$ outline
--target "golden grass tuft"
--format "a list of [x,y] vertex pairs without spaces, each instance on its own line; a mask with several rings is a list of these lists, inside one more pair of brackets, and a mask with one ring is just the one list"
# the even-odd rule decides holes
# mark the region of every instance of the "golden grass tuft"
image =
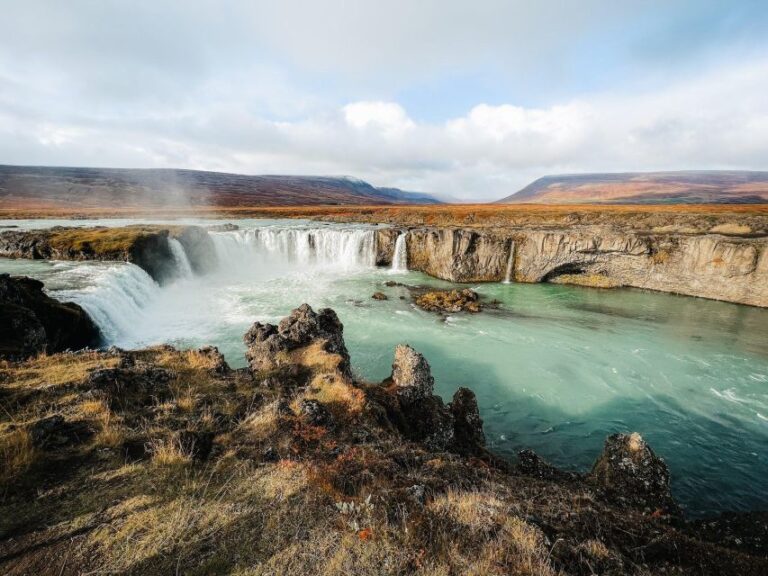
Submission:
[[125,439],[125,435],[121,425],[119,417],[114,414],[107,403],[103,401],[87,401],[81,405],[81,410],[85,415],[94,419],[98,425],[99,429],[94,439],[94,445],[102,447],[108,447],[113,448],[121,445]]
[[32,465],[36,458],[37,454],[28,431],[21,427],[17,427],[0,433],[0,482],[7,482],[17,477],[26,471]]
[[163,467],[176,467],[188,465],[192,461],[193,455],[190,449],[185,449],[178,438],[162,438],[151,440],[148,444],[148,450],[152,456],[152,462],[157,465]]
[[59,386],[79,382],[86,378],[88,373],[96,369],[116,367],[120,359],[114,357],[106,357],[97,351],[74,354],[68,354],[40,355],[34,358],[15,364],[6,363],[0,370],[7,383],[3,385],[9,389],[38,388],[46,388],[50,386]]
[[289,363],[296,363],[311,368],[317,372],[330,373],[338,370],[339,366],[343,359],[340,355],[327,352],[324,348],[325,341],[320,340],[314,342],[308,346],[302,347],[290,352]]

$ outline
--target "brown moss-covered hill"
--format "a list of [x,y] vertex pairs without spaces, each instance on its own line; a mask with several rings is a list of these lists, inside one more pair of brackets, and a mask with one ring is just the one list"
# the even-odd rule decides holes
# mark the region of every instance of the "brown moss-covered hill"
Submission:
[[711,522],[703,528],[681,521],[669,496],[667,469],[637,435],[612,437],[592,475],[581,477],[557,471],[527,451],[516,468],[499,461],[483,448],[482,424],[472,392],[462,388],[447,405],[432,394],[432,379],[426,359],[405,345],[396,349],[392,377],[376,385],[354,378],[336,314],[302,306],[276,326],[255,324],[247,335],[249,369],[230,370],[216,350],[179,351],[169,347],[60,354],[0,364],[0,574],[298,574],[544,575],[575,574],[766,574],[768,563],[756,518],[734,520],[732,530],[748,528],[754,538],[724,537],[723,523]]
[[[219,208],[203,206],[156,210],[152,212],[152,217],[269,218],[304,218],[344,223],[355,222],[389,224],[395,226],[436,226],[482,228],[568,228],[576,226],[610,227],[616,230],[661,233],[699,234],[712,233],[739,236],[768,236],[768,204],[724,205],[703,204],[669,205],[538,205],[528,204],[510,205],[490,204],[442,205],[378,206],[263,206],[255,205]],[[48,204],[5,204],[0,199],[0,218],[80,218],[147,217],[146,211],[136,207],[115,208],[97,207],[73,207],[65,208]]]

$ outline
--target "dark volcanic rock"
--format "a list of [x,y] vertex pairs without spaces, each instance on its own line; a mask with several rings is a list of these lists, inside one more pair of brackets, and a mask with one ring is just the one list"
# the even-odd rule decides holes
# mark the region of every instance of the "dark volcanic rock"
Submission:
[[36,421],[29,425],[29,433],[32,443],[35,447],[49,450],[60,447],[79,443],[92,436],[94,432],[84,422],[70,422],[60,415],[53,415]]
[[327,426],[331,421],[331,416],[328,410],[318,401],[314,399],[306,399],[301,402],[300,409],[301,414],[308,423],[317,426]]
[[294,310],[276,326],[269,324],[254,323],[244,336],[244,341],[247,347],[246,357],[252,371],[257,372],[274,369],[290,362],[286,357],[287,353],[293,350],[310,345],[316,341],[322,341],[322,348],[325,352],[341,356],[340,371],[349,376],[350,368],[349,356],[343,338],[343,326],[333,309],[324,308],[316,313],[307,303]]
[[415,402],[433,396],[434,380],[431,374],[431,369],[428,362],[423,356],[408,345],[398,345],[395,349],[393,368],[391,379],[396,387],[396,393],[402,404],[411,404]]
[[376,292],[372,295],[372,299],[379,300],[388,300],[388,298],[384,293],[380,292]]
[[454,421],[452,412],[445,405],[440,397],[433,395],[434,381],[429,364],[423,356],[408,345],[398,345],[395,350],[392,374],[390,378],[393,385],[392,389],[399,402],[404,417],[401,424],[409,437],[422,443],[429,448],[435,450],[443,450],[452,445],[454,438]]
[[678,508],[671,496],[669,471],[664,461],[655,454],[638,433],[614,434],[606,440],[603,452],[593,466],[591,473],[591,479],[596,485],[600,493],[608,500],[617,504],[640,509],[649,512],[661,511],[678,514]]
[[76,350],[97,345],[100,339],[99,330],[84,310],[75,303],[63,303],[46,295],[43,291],[43,283],[27,277],[11,277],[6,274],[0,274],[0,358],[24,358],[40,352],[54,353],[66,350]]
[[454,394],[452,401],[449,406],[454,419],[454,448],[457,452],[469,454],[476,453],[485,446],[485,437],[475,393],[467,388],[461,387]]
[[574,478],[574,474],[560,470],[546,461],[532,450],[525,449],[518,452],[519,465],[518,468],[520,472],[525,475],[543,479],[563,479]]
[[210,361],[214,367],[212,369],[215,374],[227,374],[231,370],[224,357],[220,352],[217,347],[208,345],[210,346],[205,346],[198,349],[198,353]]
[[174,372],[154,365],[137,362],[133,362],[119,367],[99,369],[90,373],[85,384],[92,390],[106,395],[112,409],[121,411],[147,405],[157,401],[161,401],[171,396],[169,384],[175,376]]

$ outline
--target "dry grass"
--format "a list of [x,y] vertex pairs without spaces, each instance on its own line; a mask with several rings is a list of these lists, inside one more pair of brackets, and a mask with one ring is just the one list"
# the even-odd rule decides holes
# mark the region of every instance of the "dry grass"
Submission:
[[161,228],[156,227],[128,226],[129,227],[108,228],[70,229],[51,232],[50,245],[56,249],[80,251],[91,251],[96,254],[117,254],[127,252],[140,238],[157,233]]
[[0,432],[0,483],[8,482],[26,471],[34,462],[37,456],[37,452],[33,445],[29,432],[24,428],[18,427],[11,430],[7,430]]
[[125,434],[120,423],[120,419],[111,411],[107,402],[103,401],[87,401],[81,405],[81,411],[85,416],[90,418],[95,421],[98,426],[98,431],[94,439],[94,446],[115,448],[121,445],[125,438]]
[[9,389],[42,389],[79,382],[85,378],[90,371],[101,368],[115,367],[120,360],[115,357],[106,357],[102,354],[97,352],[83,352],[78,354],[69,354],[41,355],[35,358],[13,365],[7,362],[0,364],[0,380],[4,376],[6,382],[5,386]]
[[191,462],[193,456],[191,447],[184,447],[178,438],[158,438],[150,441],[147,445],[149,453],[152,455],[152,462],[158,466],[171,467],[185,466]]

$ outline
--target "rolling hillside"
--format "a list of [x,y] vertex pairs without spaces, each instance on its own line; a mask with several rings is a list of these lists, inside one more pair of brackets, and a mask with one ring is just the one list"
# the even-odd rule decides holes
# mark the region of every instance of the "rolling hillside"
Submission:
[[430,195],[406,192],[395,188],[377,188],[361,180],[343,177],[282,176],[276,175],[253,176],[201,171],[166,169],[114,169],[0,166],[0,204],[6,207],[39,205],[80,208],[97,207],[223,207],[256,206],[409,204],[432,204],[440,201]]
[[583,174],[546,176],[533,182],[515,194],[497,201],[497,203],[577,204],[599,203],[622,204],[751,203],[768,203],[768,172],[734,171],[682,171],[676,172],[623,173],[603,174]]

